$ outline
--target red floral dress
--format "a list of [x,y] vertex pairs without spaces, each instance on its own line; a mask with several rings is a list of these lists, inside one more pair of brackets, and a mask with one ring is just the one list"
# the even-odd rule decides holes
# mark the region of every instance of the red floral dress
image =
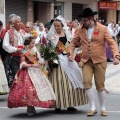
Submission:
[[[28,69],[26,68],[24,68],[18,71],[11,87],[10,92],[8,98],[8,107],[11,108],[16,107],[31,106],[36,106],[45,108],[49,108],[54,107],[54,100],[44,101],[40,101],[37,95],[36,90],[32,82],[28,73]],[[26,63],[31,64],[29,60],[26,57],[25,59]]]

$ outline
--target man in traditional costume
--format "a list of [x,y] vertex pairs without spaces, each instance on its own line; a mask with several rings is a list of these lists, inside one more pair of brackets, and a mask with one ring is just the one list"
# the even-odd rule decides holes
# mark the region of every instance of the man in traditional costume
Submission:
[[[9,53],[7,57],[5,62],[8,62],[6,63],[7,65],[6,67],[10,66],[8,67],[11,68],[13,78],[11,78],[10,82],[8,78],[8,82],[9,86],[10,87],[12,83],[12,81],[15,75],[19,68],[20,61],[20,57],[22,49],[23,49],[23,45],[24,41],[23,40],[25,33],[26,32],[22,29],[21,28],[21,18],[19,16],[15,15],[16,16],[13,16],[11,20],[13,25],[14,25],[14,28],[8,30],[5,35],[3,42],[3,49]],[[10,76],[8,75],[7,77],[9,78]]]
[[95,83],[99,100],[101,109],[101,115],[103,116],[107,116],[108,114],[105,108],[105,101],[104,97],[105,93],[105,84],[104,86],[105,79],[105,74],[107,65],[106,62],[106,52],[105,41],[107,42],[113,54],[114,64],[115,65],[119,64],[119,59],[120,57],[116,43],[110,34],[106,26],[103,25],[95,21],[94,16],[95,14],[96,16],[97,12],[93,12],[91,8],[85,8],[82,13],[82,14],[79,15],[79,17],[82,17],[82,26],[78,28],[78,30],[77,34],[72,40],[70,44],[69,49],[70,54],[69,59],[71,62],[74,58],[73,57],[73,52],[75,48],[77,42],[79,41],[81,42],[82,50],[82,55],[81,60],[79,64],[80,67],[82,67],[83,74],[84,86],[87,96],[88,96],[91,108],[89,112],[87,114],[88,116],[92,116],[97,112],[95,104],[94,96],[94,92],[92,88],[92,77],[94,73]]

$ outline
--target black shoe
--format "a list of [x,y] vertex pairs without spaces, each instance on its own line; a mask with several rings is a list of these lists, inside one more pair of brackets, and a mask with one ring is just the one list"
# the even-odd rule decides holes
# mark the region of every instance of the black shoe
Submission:
[[73,112],[77,111],[77,109],[73,107],[68,107],[67,110],[69,112]]
[[107,58],[107,62],[114,62],[112,60],[108,59]]
[[62,110],[59,108],[55,108],[55,112],[59,112],[58,113]]
[[35,114],[33,115],[37,114],[37,113],[34,106],[32,106],[32,112]]
[[27,115],[29,116],[33,116],[34,114],[32,108],[32,106],[27,106]]

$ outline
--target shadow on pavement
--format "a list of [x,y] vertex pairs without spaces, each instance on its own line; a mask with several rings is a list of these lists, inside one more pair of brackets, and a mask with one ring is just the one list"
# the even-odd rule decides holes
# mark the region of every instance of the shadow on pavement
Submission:
[[79,110],[75,112],[69,112],[66,110],[62,110],[58,113],[54,111],[56,110],[51,110],[37,111],[36,109],[37,113],[37,114],[33,116],[28,116],[27,113],[23,113],[17,114],[10,116],[9,117],[9,118],[16,119],[17,118],[22,119],[26,119],[30,118],[28,119],[39,118],[45,118],[56,115],[67,115],[80,114],[86,114],[86,111],[83,111]]

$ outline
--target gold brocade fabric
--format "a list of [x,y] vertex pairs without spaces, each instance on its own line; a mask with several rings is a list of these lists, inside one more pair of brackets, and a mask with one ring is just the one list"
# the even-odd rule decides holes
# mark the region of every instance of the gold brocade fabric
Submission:
[[38,63],[35,56],[28,51],[27,50],[24,54],[33,64],[37,64]]
[[57,48],[58,46],[61,50],[62,48],[62,51],[66,51],[64,52],[68,53],[68,49],[66,47],[62,42],[58,41]]
[[[32,51],[27,51],[23,54],[34,64],[38,64],[38,63],[35,56],[36,52],[35,52],[31,50]],[[46,76],[47,78],[48,76],[48,74],[46,70],[44,70],[41,66],[40,69]]]

